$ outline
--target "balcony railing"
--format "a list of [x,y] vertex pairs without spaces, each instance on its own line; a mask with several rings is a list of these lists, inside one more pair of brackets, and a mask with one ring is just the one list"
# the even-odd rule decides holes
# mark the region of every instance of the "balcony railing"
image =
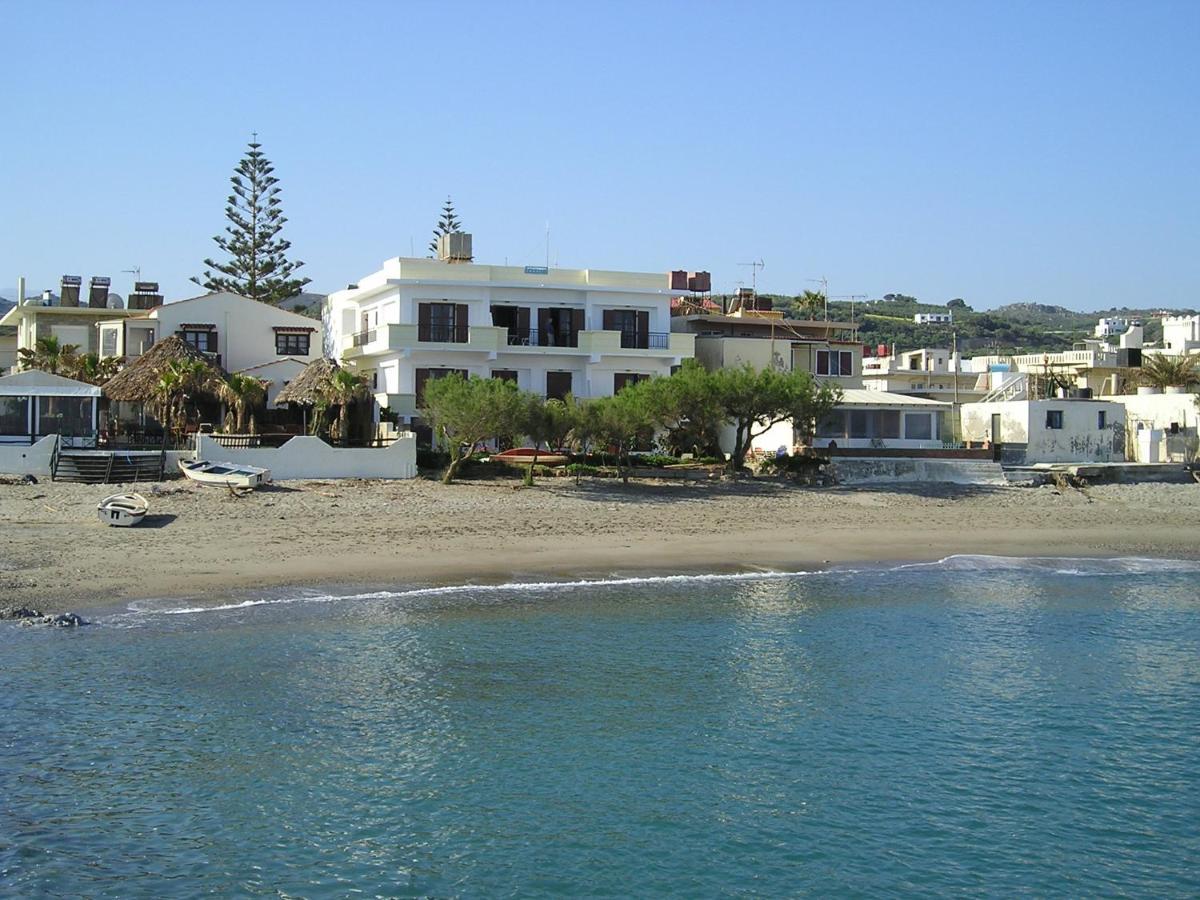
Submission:
[[622,349],[668,349],[670,344],[670,333],[646,332],[647,333],[622,330],[620,345]]
[[532,329],[507,329],[507,346],[567,347],[578,347],[579,339],[577,331],[566,332]]
[[373,342],[376,338],[376,329],[372,328],[355,333],[352,337],[352,346],[356,348]]
[[417,338],[419,342],[444,343],[467,343],[466,329],[458,327],[454,324],[429,323],[418,325]]

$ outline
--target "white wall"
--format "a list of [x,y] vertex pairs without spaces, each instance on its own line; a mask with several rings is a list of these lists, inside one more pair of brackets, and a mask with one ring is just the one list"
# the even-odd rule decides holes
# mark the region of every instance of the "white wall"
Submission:
[[0,443],[0,474],[11,475],[21,475],[50,476],[50,463],[56,440],[55,436],[51,435],[42,438],[32,445],[26,444],[17,445]]
[[308,478],[332,478],[406,479],[416,477],[416,437],[410,432],[403,432],[393,443],[383,448],[335,448],[316,436],[293,437],[278,448],[227,449],[209,435],[198,435],[196,458],[270,468],[275,481]]
[[[1200,395],[1193,393],[1165,393],[1161,394],[1108,396],[1103,399],[1121,404],[1126,411],[1127,423],[1136,458],[1139,462],[1162,461],[1190,462],[1195,457],[1200,430],[1200,409],[1197,405]],[[1149,446],[1144,446],[1146,435],[1141,433],[1151,428],[1160,432],[1156,447],[1158,460],[1147,459],[1147,454],[1155,455]]]
[[[1049,399],[1043,400],[964,404],[961,409],[962,437],[964,441],[990,441],[992,437],[992,414],[1000,414],[1000,441],[1004,444],[1025,445],[1026,464],[1068,462],[1100,462],[1123,461],[1125,457],[1124,440],[1125,410],[1120,404],[1106,401]],[[1062,429],[1047,428],[1047,411],[1062,411]],[[1100,428],[1098,415],[1105,412],[1105,427]]]

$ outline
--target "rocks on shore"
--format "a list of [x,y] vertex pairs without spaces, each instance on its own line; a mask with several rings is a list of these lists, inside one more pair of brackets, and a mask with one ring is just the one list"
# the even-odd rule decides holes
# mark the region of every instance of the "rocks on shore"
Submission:
[[0,620],[20,620],[22,624],[27,626],[38,625],[46,625],[56,627],[76,627],[90,624],[80,616],[74,613],[62,613],[54,615],[43,615],[40,611],[24,607],[10,607],[0,609]]

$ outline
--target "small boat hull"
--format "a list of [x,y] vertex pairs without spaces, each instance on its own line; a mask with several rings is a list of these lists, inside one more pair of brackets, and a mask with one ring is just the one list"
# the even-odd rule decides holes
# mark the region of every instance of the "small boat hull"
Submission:
[[97,506],[97,516],[101,524],[117,527],[131,527],[139,524],[144,518],[148,511],[149,503],[142,495],[135,493],[112,495],[103,499]]
[[203,460],[180,460],[178,464],[181,471],[186,477],[198,483],[246,489],[254,489],[272,482],[270,469],[227,462],[218,462]]
[[570,461],[569,456],[563,453],[550,451],[536,452],[531,448],[518,448],[491,455],[491,459],[515,466],[527,466],[533,464],[550,467],[565,465]]

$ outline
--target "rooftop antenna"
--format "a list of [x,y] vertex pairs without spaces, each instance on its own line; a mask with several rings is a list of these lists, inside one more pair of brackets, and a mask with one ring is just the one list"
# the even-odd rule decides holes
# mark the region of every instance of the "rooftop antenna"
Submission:
[[549,269],[550,265],[550,224],[547,220],[546,227],[546,268]]
[[753,296],[757,297],[756,284],[756,276],[759,269],[765,268],[765,262],[760,258],[760,260],[737,264],[740,266],[746,266],[752,268],[752,292]]
[[134,265],[131,269],[121,270],[122,274],[135,274],[135,284],[141,281],[141,270],[140,266]]

